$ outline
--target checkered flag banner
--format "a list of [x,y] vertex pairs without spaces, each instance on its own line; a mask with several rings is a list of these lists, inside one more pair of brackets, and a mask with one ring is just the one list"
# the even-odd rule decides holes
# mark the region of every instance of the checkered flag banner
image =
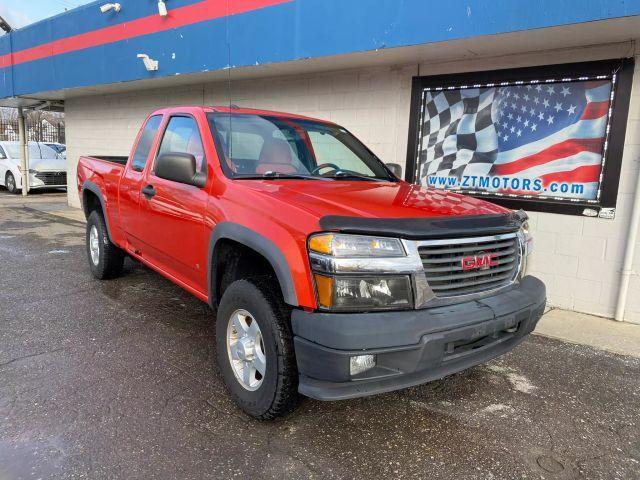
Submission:
[[493,116],[495,88],[474,88],[459,90],[450,90],[435,92],[425,91],[422,149],[419,160],[421,165],[420,179],[429,175],[454,176],[459,179],[464,175],[487,175],[497,158],[498,148],[498,136]]
[[422,185],[458,190],[501,194],[576,199],[597,201],[606,156],[608,124],[612,107],[614,78],[597,77],[521,84],[423,91],[423,104],[418,163],[418,180]]

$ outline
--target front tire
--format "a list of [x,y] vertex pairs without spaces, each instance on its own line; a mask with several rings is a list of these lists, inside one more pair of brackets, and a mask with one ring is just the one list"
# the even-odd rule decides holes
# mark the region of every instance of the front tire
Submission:
[[263,420],[268,420],[285,415],[296,408],[301,398],[297,392],[298,382],[298,375],[291,332],[289,324],[289,310],[284,304],[279,291],[270,286],[270,282],[252,279],[234,281],[224,292],[217,312],[216,331],[217,362],[230,395],[242,410],[252,417]]
[[12,173],[10,171],[6,173],[5,180],[5,186],[10,193],[15,194],[19,193],[19,191],[16,184],[15,178]]
[[120,275],[123,268],[125,256],[124,252],[112,243],[109,238],[104,218],[100,212],[94,210],[89,216],[87,220],[86,241],[87,254],[92,275],[99,280],[114,278]]

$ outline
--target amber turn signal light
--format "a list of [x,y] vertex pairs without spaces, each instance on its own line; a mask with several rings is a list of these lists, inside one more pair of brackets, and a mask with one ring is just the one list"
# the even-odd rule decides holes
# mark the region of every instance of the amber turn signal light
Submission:
[[315,235],[309,239],[309,249],[315,252],[325,254],[332,254],[332,241],[334,237],[332,234],[322,234],[320,235]]
[[319,305],[324,308],[331,308],[333,303],[333,278],[317,274],[314,274],[316,284],[318,301]]

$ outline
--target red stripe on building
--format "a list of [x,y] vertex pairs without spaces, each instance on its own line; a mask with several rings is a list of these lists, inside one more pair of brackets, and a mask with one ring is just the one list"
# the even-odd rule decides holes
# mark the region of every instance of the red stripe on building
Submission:
[[157,14],[93,31],[57,40],[27,49],[0,56],[0,68],[36,60],[120,41],[214,19],[256,10],[267,7],[290,2],[293,0],[233,0],[228,2],[224,0],[204,0],[194,4],[174,9],[170,9],[167,17],[163,17]]
[[591,102],[587,104],[581,118],[583,120],[591,120],[603,117],[603,116],[607,115],[609,108],[609,101],[604,101],[602,102]]
[[556,160],[569,157],[585,151],[587,152],[600,153],[602,149],[603,138],[593,138],[591,139],[577,139],[567,140],[551,146],[536,154],[521,158],[512,162],[503,164],[497,164],[493,166],[491,174],[499,176],[516,174],[524,170]]

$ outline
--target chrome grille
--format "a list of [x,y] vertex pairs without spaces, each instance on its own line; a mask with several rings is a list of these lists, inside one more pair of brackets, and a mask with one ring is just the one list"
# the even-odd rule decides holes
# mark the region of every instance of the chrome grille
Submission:
[[57,172],[36,172],[35,177],[41,180],[46,185],[57,186],[62,185],[66,185],[67,181],[67,175],[66,171],[61,171]]
[[[418,251],[421,259],[428,284],[437,297],[452,297],[477,293],[496,289],[510,284],[515,278],[518,273],[521,255],[519,239],[516,232],[507,234],[486,237],[423,241],[418,243]],[[491,255],[491,264],[467,269],[463,268],[463,260],[485,258]]]

